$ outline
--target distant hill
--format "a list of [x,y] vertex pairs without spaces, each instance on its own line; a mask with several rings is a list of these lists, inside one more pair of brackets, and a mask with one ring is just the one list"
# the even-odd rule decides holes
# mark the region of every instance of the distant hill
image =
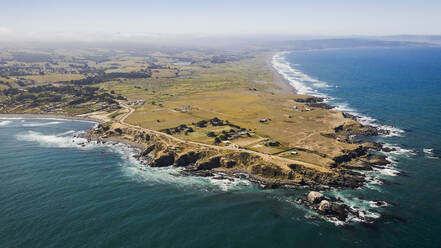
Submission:
[[294,40],[274,42],[270,42],[269,45],[283,49],[295,50],[312,49],[340,48],[375,47],[410,47],[408,46],[418,47],[433,46],[434,44],[426,42],[422,42],[401,40],[381,40],[377,39],[357,38],[340,38],[338,39],[327,39],[305,40]]

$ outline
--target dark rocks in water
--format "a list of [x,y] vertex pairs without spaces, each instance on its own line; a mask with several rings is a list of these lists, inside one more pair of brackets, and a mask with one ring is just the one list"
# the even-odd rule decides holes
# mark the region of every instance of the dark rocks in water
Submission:
[[274,181],[272,182],[268,182],[262,185],[264,186],[261,188],[266,189],[276,189],[281,188],[281,183],[278,181]]
[[161,155],[157,158],[153,160],[151,166],[154,167],[164,167],[169,166],[174,164],[175,159],[175,155],[173,152],[169,152]]
[[378,207],[379,207],[383,208],[388,206],[389,204],[384,201],[376,201],[374,204]]
[[315,211],[319,214],[325,217],[338,219],[340,221],[346,221],[347,217],[352,210],[345,204],[341,203],[335,203],[341,201],[336,198],[326,197],[319,192],[312,191],[304,198],[297,198],[296,202],[305,206]]
[[386,165],[392,163],[386,159],[387,157],[383,155],[372,154],[368,156],[369,163],[376,165],[382,165],[380,166]]
[[365,181],[364,177],[360,175],[350,175],[349,172],[351,171],[348,171],[348,173],[338,177],[339,178],[334,179],[328,183],[330,184],[328,185],[335,187],[336,187],[357,188],[361,186]]
[[369,149],[370,149],[374,150],[379,151],[383,150],[383,145],[381,143],[375,142],[366,142],[362,144],[364,145],[363,146]]
[[343,151],[346,153],[343,155],[334,157],[333,159],[336,165],[337,164],[347,162],[357,157],[359,157],[365,155],[368,149],[362,146],[360,146],[353,150],[347,150]]
[[187,174],[203,177],[210,177],[214,176],[214,173],[212,171],[208,170],[198,170],[200,171],[196,170],[192,169],[193,170],[187,170],[186,173],[189,173]]
[[378,136],[380,134],[379,129],[376,128],[371,126],[362,126],[362,127],[358,132],[354,132],[352,133],[353,135],[366,136]]
[[341,204],[333,203],[331,207],[331,212],[337,219],[341,221],[345,221],[346,220],[349,213],[349,207],[345,204]]
[[[305,206],[314,211],[319,215],[327,218],[345,222],[349,221],[350,216],[356,217],[356,218],[361,220],[364,223],[374,223],[375,219],[374,217],[370,217],[365,210],[358,208],[349,206],[343,203],[341,199],[333,197],[327,197],[320,193],[315,191],[310,191],[306,197],[298,198],[296,200],[297,203]],[[385,202],[381,201],[374,203],[379,207],[385,207],[389,205]]]
[[381,151],[386,152],[390,152],[397,151],[395,148],[383,147],[381,150]]
[[334,132],[338,134],[346,136],[349,140],[350,136],[361,136],[365,137],[372,136],[377,136],[380,134],[386,134],[387,130],[382,130],[372,126],[366,125],[362,125],[358,123],[359,124],[350,124],[340,125],[334,128]]
[[354,115],[348,113],[342,112],[343,117],[346,118],[354,120],[357,120],[357,117]]
[[311,191],[307,196],[307,201],[308,199],[309,203],[314,204],[321,202],[324,198],[324,195],[322,193],[314,191]]
[[323,200],[319,203],[318,208],[318,209],[320,212],[327,213],[331,210],[331,204],[330,202],[326,200]]

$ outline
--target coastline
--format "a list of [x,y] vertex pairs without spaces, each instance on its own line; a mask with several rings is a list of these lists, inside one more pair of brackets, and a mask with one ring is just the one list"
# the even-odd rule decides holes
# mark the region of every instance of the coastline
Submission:
[[[33,119],[56,120],[70,120],[86,122],[92,122],[98,124],[105,123],[102,119],[86,117],[76,116],[59,115],[53,114],[0,114],[0,119]],[[141,150],[145,149],[144,145],[129,140],[116,137],[111,137],[104,139],[100,140],[106,142],[111,142],[120,143],[136,149]],[[91,130],[91,129],[85,131],[87,132]]]
[[[290,164],[286,161],[281,162],[275,157],[254,153],[250,151],[232,150],[212,149],[201,147],[196,144],[169,140],[166,135],[146,129],[137,130],[135,126],[125,123],[123,119],[133,112],[129,111],[121,120],[109,122],[116,125],[112,130],[116,127],[122,129],[123,135],[107,135],[107,130],[100,130],[104,125],[98,125],[87,131],[85,137],[89,141],[95,141],[99,143],[121,143],[141,151],[137,157],[141,165],[140,169],[145,165],[153,167],[178,166],[185,168],[184,174],[206,177],[220,176],[224,177],[245,178],[263,188],[305,188],[321,190],[331,188],[357,188],[366,182],[358,180],[359,175],[351,174],[351,168],[332,171],[323,171],[303,165],[298,160],[296,164]],[[69,120],[88,121],[104,124],[104,120],[86,117],[45,114],[1,114],[0,118],[65,119]],[[285,93],[295,93],[297,89],[271,64],[276,52],[268,61],[273,75],[273,84]],[[237,168],[231,170],[230,161],[237,161]],[[287,168],[295,172],[289,175],[285,170]],[[336,200],[328,198],[332,204],[338,204]],[[316,205],[306,205],[311,209],[319,207]],[[274,167],[278,161],[280,168]],[[330,216],[334,216],[336,212],[330,212]],[[186,165],[179,165],[175,163],[183,163]],[[183,149],[181,152],[176,150]],[[196,161],[197,166],[193,165]],[[297,177],[293,179],[293,175]]]
[[[302,80],[307,81],[312,83],[312,87],[315,84],[323,84],[327,87],[331,87],[325,82],[312,78],[308,75],[292,67],[287,61],[277,62],[281,65],[285,66],[297,76],[290,80],[280,67],[278,69],[274,63],[276,58],[281,56],[284,61],[283,54],[290,53],[290,51],[280,51],[273,53],[271,66],[275,73],[279,74],[279,77],[283,78],[286,83],[291,87],[294,88],[294,93],[314,97],[322,98],[324,103],[329,103],[330,101],[334,111],[338,111],[352,117],[355,120],[363,125],[374,127],[383,133],[382,136],[390,137],[391,136],[401,136],[405,131],[399,128],[380,123],[377,119],[361,114],[355,109],[351,108],[347,103],[331,102],[336,99],[325,94],[316,89],[301,82]],[[334,50],[338,50],[353,49],[351,48],[339,48],[331,49],[327,48],[325,49],[320,49],[298,50],[296,51],[311,51]]]
[[297,93],[297,91],[290,83],[288,79],[287,79],[274,67],[273,62],[274,57],[281,53],[282,52],[277,52],[275,53],[271,53],[271,54],[267,60],[267,64],[270,69],[272,73],[272,82],[271,82],[274,86],[278,87],[280,92],[285,93]]
[[4,118],[5,119],[9,118],[10,119],[18,118],[31,119],[50,119],[57,120],[55,119],[67,120],[88,121],[88,122],[103,123],[103,121],[99,119],[91,118],[87,117],[73,116],[54,114],[0,114],[0,119]]

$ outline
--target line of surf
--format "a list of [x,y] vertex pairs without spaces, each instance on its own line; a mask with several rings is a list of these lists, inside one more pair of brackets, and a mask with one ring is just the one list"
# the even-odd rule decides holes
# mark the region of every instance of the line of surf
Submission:
[[381,124],[374,118],[367,116],[361,114],[351,107],[346,103],[338,102],[333,98],[320,91],[320,89],[332,87],[329,83],[316,79],[306,74],[295,68],[296,67],[286,60],[286,56],[289,52],[280,52],[275,54],[272,59],[272,65],[275,70],[285,78],[298,94],[310,95],[323,98],[328,102],[335,106],[335,109],[355,116],[358,121],[363,124],[373,126],[389,132],[386,136],[402,136],[405,131],[395,127]]

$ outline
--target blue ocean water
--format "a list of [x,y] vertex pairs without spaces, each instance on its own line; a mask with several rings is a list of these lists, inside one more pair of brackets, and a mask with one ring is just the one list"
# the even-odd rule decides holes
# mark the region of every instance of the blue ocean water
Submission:
[[[295,200],[305,190],[259,190],[255,185],[243,180],[227,180],[181,176],[176,168],[140,168],[133,156],[137,151],[123,145],[82,144],[83,140],[72,136],[92,127],[95,123],[65,120],[37,119],[0,119],[0,247],[323,247],[440,247],[441,241],[441,160],[437,158],[441,149],[440,115],[441,109],[441,48],[408,48],[404,49],[367,49],[329,50],[287,53],[278,57],[279,70],[287,75],[300,92],[330,96],[330,102],[362,116],[362,120],[392,130],[392,136],[376,138],[400,150],[388,156],[395,161],[391,167],[370,174],[371,182],[363,189],[325,192],[343,197],[348,204],[365,209],[367,214],[378,216],[378,222],[367,226],[354,220],[350,225],[337,225],[333,222],[312,220],[305,217],[312,213],[296,204]],[[371,202],[383,199],[391,205],[386,208],[376,208]],[[377,178],[387,179],[391,184],[381,184]]]

